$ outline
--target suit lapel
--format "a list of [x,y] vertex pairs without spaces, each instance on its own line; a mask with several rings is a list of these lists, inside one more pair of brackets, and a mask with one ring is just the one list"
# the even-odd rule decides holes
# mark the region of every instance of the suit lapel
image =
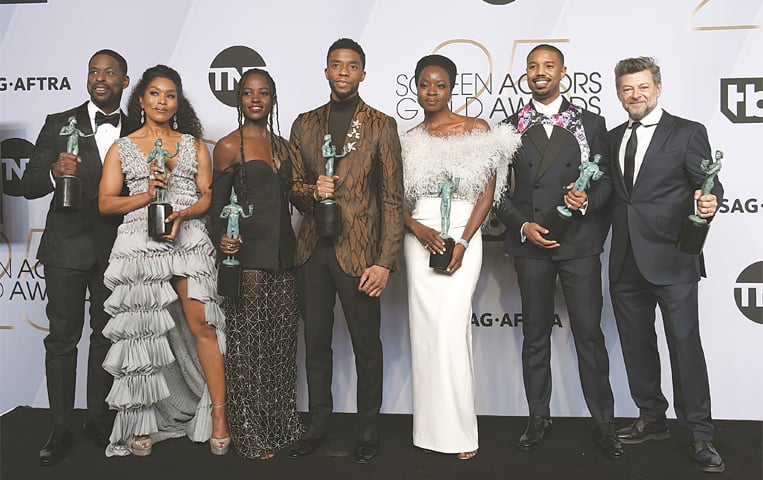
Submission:
[[[337,166],[336,173],[340,178],[336,184],[336,188],[340,187],[348,176],[348,171],[352,169],[356,162],[353,161],[358,152],[360,145],[366,141],[365,135],[368,133],[368,126],[365,121],[367,106],[360,98],[358,104],[351,120],[347,133],[353,130],[353,123],[356,121],[360,122],[360,139],[352,139],[346,138],[343,143],[346,144],[354,142],[355,146],[354,150],[337,161]],[[326,118],[326,127],[328,130],[328,118]]]
[[654,127],[655,131],[653,136],[645,153],[644,158],[640,167],[638,174],[634,180],[633,192],[637,191],[640,181],[649,170],[654,161],[654,152],[658,152],[662,150],[664,145],[673,129],[674,121],[673,117],[666,112],[664,112],[658,124]]
[[611,156],[612,172],[616,172],[617,181],[621,189],[627,197],[628,194],[625,186],[623,173],[619,158],[619,153],[623,139],[624,133],[629,122],[625,122],[614,130],[611,138],[616,140],[616,145],[613,140],[611,147]]

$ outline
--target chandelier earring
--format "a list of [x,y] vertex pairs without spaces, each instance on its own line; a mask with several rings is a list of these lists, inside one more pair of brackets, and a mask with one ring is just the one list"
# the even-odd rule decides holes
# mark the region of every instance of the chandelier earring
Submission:
[[143,124],[145,123],[145,112],[143,108],[141,106],[140,115],[140,123]]
[[176,113],[173,117],[173,121],[172,126],[174,130],[177,130],[178,126],[177,118],[177,114]]

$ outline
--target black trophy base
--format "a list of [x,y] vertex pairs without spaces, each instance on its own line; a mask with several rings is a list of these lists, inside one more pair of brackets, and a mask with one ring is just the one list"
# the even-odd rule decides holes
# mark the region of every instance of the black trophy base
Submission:
[[557,208],[553,208],[548,214],[541,225],[548,230],[547,234],[543,235],[544,238],[548,240],[558,241],[563,236],[567,229],[572,223],[573,217],[562,214]]
[[242,269],[240,263],[232,264],[228,264],[224,261],[219,266],[217,280],[217,292],[219,295],[231,298],[235,298],[239,297],[241,293],[242,275]]
[[316,207],[316,218],[317,230],[320,237],[337,237],[341,230],[341,206],[335,203],[326,203],[320,202]]
[[80,210],[82,197],[82,185],[80,180],[77,176],[71,175],[65,175],[58,178],[55,183],[54,208],[55,212],[76,212]]
[[172,230],[172,223],[166,223],[166,219],[172,214],[173,210],[172,205],[165,203],[153,203],[148,205],[148,233],[149,237],[159,240],[164,236],[170,234]]
[[442,254],[434,253],[430,253],[429,266],[434,269],[442,271],[446,271],[446,270],[452,259],[453,251],[455,244],[455,240],[452,238],[445,238],[445,252]]
[[693,255],[697,255],[701,253],[710,228],[710,224],[706,222],[700,222],[690,217],[685,218],[675,245],[680,250],[685,253]]

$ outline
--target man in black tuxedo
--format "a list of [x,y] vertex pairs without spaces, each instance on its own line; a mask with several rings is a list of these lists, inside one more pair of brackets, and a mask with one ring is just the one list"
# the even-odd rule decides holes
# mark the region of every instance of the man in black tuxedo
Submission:
[[617,94],[630,119],[610,132],[613,218],[610,260],[610,290],[632,396],[639,410],[639,420],[617,432],[623,443],[641,443],[647,440],[668,438],[669,432],[665,422],[668,403],[660,389],[660,362],[655,333],[655,307],[659,305],[662,315],[673,377],[675,411],[680,424],[692,432],[691,456],[702,471],[723,472],[724,463],[712,444],[714,430],[711,418],[711,405],[706,364],[699,334],[698,315],[698,281],[704,273],[702,256],[682,253],[674,245],[684,218],[695,212],[701,217],[710,219],[715,213],[723,195],[723,188],[717,177],[710,195],[701,195],[700,186],[705,178],[699,163],[704,159],[712,159],[706,129],[701,124],[671,115],[657,105],[661,90],[660,67],[649,56],[621,60],[615,68]]
[[[522,365],[529,415],[528,427],[519,439],[518,449],[528,451],[537,448],[551,428],[550,409],[551,385],[551,334],[554,318],[554,299],[557,275],[561,281],[574,339],[583,394],[594,421],[593,436],[596,444],[606,456],[616,459],[623,455],[623,448],[614,431],[614,401],[609,379],[608,355],[600,326],[602,305],[601,265],[599,259],[608,228],[608,216],[603,209],[612,190],[607,173],[585,191],[571,190],[582,165],[596,154],[607,155],[605,121],[602,117],[569,103],[560,93],[560,83],[566,73],[563,54],[555,46],[543,44],[532,49],[527,58],[527,81],[532,93],[532,101],[508,120],[522,133],[522,148],[513,165],[514,193],[506,198],[497,214],[507,228],[503,250],[514,257],[522,303],[523,327]],[[544,238],[549,232],[543,225],[546,215],[564,202],[574,212],[572,224],[558,241]]]
[[[100,50],[92,56],[88,65],[87,89],[91,99],[78,107],[48,116],[36,142],[34,150],[22,178],[24,196],[29,199],[42,197],[54,191],[56,179],[64,175],[76,175],[82,183],[82,205],[78,211],[57,212],[52,198],[37,256],[44,267],[48,301],[46,311],[49,321],[49,332],[44,341],[47,388],[54,429],[39,456],[41,465],[51,465],[65,456],[72,441],[71,422],[75,396],[77,345],[82,334],[86,300],[90,301],[90,338],[87,380],[87,418],[84,431],[100,448],[107,446],[111,423],[105,399],[111,386],[112,378],[101,366],[111,343],[101,333],[109,318],[102,306],[110,291],[103,285],[103,275],[121,217],[104,217],[99,214],[97,197],[103,158],[114,140],[131,132],[127,116],[120,112],[121,93],[129,84],[126,60],[113,50]],[[61,128],[70,124],[70,116],[77,120],[76,126],[85,136],[79,136],[79,156],[67,153],[67,135],[61,135]]]

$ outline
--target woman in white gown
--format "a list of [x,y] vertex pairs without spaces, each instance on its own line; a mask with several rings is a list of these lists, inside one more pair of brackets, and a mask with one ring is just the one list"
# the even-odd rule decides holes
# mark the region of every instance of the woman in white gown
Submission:
[[[415,72],[418,100],[424,111],[424,121],[401,137],[406,200],[404,253],[406,262],[413,377],[413,444],[423,449],[445,453],[456,453],[459,459],[469,460],[477,454],[478,443],[471,333],[472,298],[481,269],[482,249],[480,228],[494,202],[500,198],[506,187],[510,160],[519,145],[519,136],[511,126],[498,126],[493,132],[484,120],[463,116],[450,111],[449,105],[457,68],[449,58],[439,55],[429,55],[418,61]],[[440,231],[446,228],[448,235],[456,241],[451,260],[444,272],[428,267],[430,252],[443,253],[445,244]],[[442,218],[448,209],[442,207],[442,189],[453,190],[448,219]]]

